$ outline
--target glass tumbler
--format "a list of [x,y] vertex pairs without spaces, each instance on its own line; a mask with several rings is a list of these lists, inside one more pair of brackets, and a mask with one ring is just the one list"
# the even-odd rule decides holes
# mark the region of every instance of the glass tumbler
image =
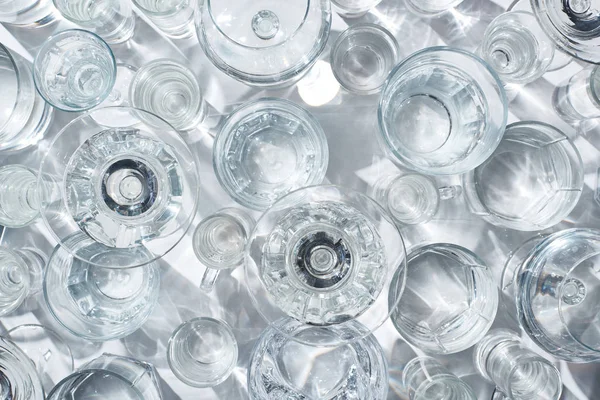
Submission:
[[409,253],[408,257],[405,290],[396,309],[391,316],[392,322],[398,331],[407,342],[430,354],[450,354],[462,351],[474,345],[486,334],[494,320],[498,305],[498,292],[491,271],[477,255],[462,247],[450,244],[438,243],[419,247]]
[[524,231],[532,231],[543,230],[553,226],[568,216],[576,205],[583,189],[584,177],[582,160],[576,147],[564,134],[552,126],[538,122],[519,122],[508,126],[500,145],[489,159],[474,170],[463,176],[463,185],[468,205],[473,212],[496,226]]
[[331,18],[330,0],[290,0],[286,1],[274,0],[250,1],[242,0],[195,0],[198,6],[195,21],[198,40],[206,55],[216,67],[230,76],[247,84],[255,86],[270,86],[290,84],[301,78],[315,62],[324,49],[330,32]]
[[577,123],[587,119],[600,118],[600,67],[596,66],[588,66],[557,86],[554,91],[553,96],[553,107],[562,119],[570,123]]
[[465,0],[405,0],[405,3],[408,9],[413,12],[420,16],[427,17],[434,17],[444,13],[457,6]]
[[190,386],[197,387],[212,387],[224,382],[229,376],[237,364],[238,354],[238,348],[236,339],[230,327],[223,321],[210,318],[203,317],[193,319],[180,325],[174,332],[169,340],[167,355],[169,365],[174,374],[183,382]]
[[16,310],[28,297],[37,293],[41,290],[41,286],[43,272],[46,262],[46,257],[34,249],[26,248],[15,250],[9,249],[5,247],[0,247],[0,317],[9,314]]
[[370,94],[379,92],[390,72],[395,66],[399,57],[399,46],[393,35],[386,29],[377,25],[364,23],[353,25],[340,35],[334,44],[331,51],[331,64],[334,75],[338,81],[346,90],[358,94]]
[[130,39],[134,35],[135,20],[130,1],[114,0],[53,0],[55,6],[66,19],[82,27],[95,33],[104,39],[108,44],[116,44],[124,42]]
[[26,226],[32,224],[39,216],[40,201],[37,189],[37,177],[35,172],[25,166],[19,165],[7,165],[0,168],[0,225],[10,228],[17,228]]
[[326,137],[318,121],[305,109],[287,100],[271,98],[265,98],[243,105],[230,116],[222,127],[215,140],[213,147],[213,166],[218,179],[224,190],[237,202],[246,207],[257,210],[264,210],[274,203],[280,197],[299,188],[320,184],[324,179],[329,159],[329,151]]
[[378,113],[380,130],[385,146],[398,164],[424,174],[433,175],[455,174],[468,172],[484,162],[494,151],[502,138],[507,119],[507,103],[505,91],[496,73],[483,60],[466,51],[445,47],[432,47],[413,54],[396,67],[386,82],[381,96]]
[[98,36],[88,31],[74,29],[63,31],[47,39],[37,53],[34,63],[34,80],[38,91],[43,98],[54,107],[66,111],[84,111],[94,107],[107,98],[113,88],[116,78],[116,63],[110,47]]
[[144,15],[167,36],[174,39],[182,39],[192,37],[195,32],[194,21],[193,0],[168,0],[164,1],[148,0],[133,0],[133,2]]
[[338,14],[345,18],[357,18],[362,16],[368,12],[371,9],[377,6],[383,0],[330,0],[335,9]]
[[44,391],[40,380],[32,361],[19,347],[9,340],[0,336],[0,393],[2,399],[13,400],[44,400]]
[[26,28],[32,28],[41,27],[49,24],[56,20],[56,11],[52,4],[52,0],[0,0],[0,22],[4,24],[8,24]]
[[410,361],[404,368],[402,378],[404,388],[408,393],[410,400],[430,400],[434,399],[463,400],[478,400],[470,386],[450,372],[436,360],[430,357],[417,357]]
[[[264,331],[255,345],[248,370],[248,388],[250,400],[288,399],[346,399],[377,400],[386,398],[388,389],[388,367],[382,348],[374,336],[365,334],[369,330],[354,320],[344,326],[311,326],[303,325],[290,318],[284,318],[270,326]],[[362,339],[339,345],[334,345],[344,341],[343,337],[362,337]]]

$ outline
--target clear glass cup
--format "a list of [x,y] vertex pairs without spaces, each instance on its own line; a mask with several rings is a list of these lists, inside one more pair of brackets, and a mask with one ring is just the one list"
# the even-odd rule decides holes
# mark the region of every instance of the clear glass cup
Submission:
[[56,21],[56,11],[52,4],[52,0],[0,0],[0,22],[4,24],[8,24],[20,27],[29,28],[35,28],[44,26]]
[[[44,181],[38,179],[38,187],[43,187],[45,195],[42,200],[41,215],[54,238],[72,255],[85,263],[106,268],[129,268],[149,263],[165,255],[183,238],[195,215],[198,199],[198,174],[194,156],[177,130],[160,118],[143,110],[126,107],[107,107],[94,110],[77,118],[64,127],[44,153],[40,168],[44,175]],[[114,253],[130,254],[106,260],[85,248],[72,248],[79,242],[66,241],[75,234],[83,234],[96,242],[95,252]]]
[[337,13],[344,18],[356,18],[360,17],[364,15],[370,10],[378,5],[383,0],[331,0],[332,5]]
[[532,13],[521,11],[513,11],[502,14],[492,21],[485,31],[482,43],[477,52],[498,74],[505,83],[526,84],[539,79],[551,66],[555,51],[554,44],[541,28]]
[[245,247],[255,223],[254,219],[244,211],[233,208],[225,208],[203,219],[195,229],[193,237],[193,249],[196,256],[206,267],[200,286],[204,290],[208,291],[212,290],[221,270],[238,268],[243,264]]
[[498,292],[491,271],[479,257],[467,249],[456,245],[441,243],[419,246],[408,254],[405,290],[397,307],[390,317],[397,330],[407,342],[430,354],[450,354],[462,351],[474,345],[487,333],[495,318],[498,306]]
[[114,0],[53,0],[55,6],[62,15],[68,20],[88,30],[93,32],[104,39],[108,44],[116,44],[124,42],[128,40],[133,36],[135,27],[135,20],[130,1]]
[[109,266],[113,260],[126,259],[125,263],[136,264],[137,252],[120,249],[113,249],[101,246],[84,234],[76,234],[64,242],[65,247],[57,246],[52,254],[47,267],[43,285],[45,300],[51,313],[58,322],[71,333],[87,340],[98,342],[122,338],[132,333],[142,326],[149,317],[158,301],[160,285],[160,270],[156,263],[146,264],[140,267],[123,269],[103,268],[86,263],[76,258],[67,251],[66,246],[80,253],[89,253]]
[[230,76],[247,84],[255,86],[269,86],[290,84],[300,79],[316,61],[325,48],[330,31],[331,19],[330,0],[290,0],[283,2],[279,0],[252,1],[240,0],[195,0],[198,6],[195,21],[198,40],[206,55],[216,67]]
[[[377,400],[386,398],[388,389],[388,367],[382,348],[374,336],[366,334],[368,330],[358,322],[352,321],[343,326],[311,326],[303,325],[290,318],[284,318],[270,326],[264,331],[255,345],[248,370],[248,388],[250,400],[286,399],[346,399]],[[363,338],[354,342],[335,345],[350,336]]]
[[27,167],[20,165],[7,165],[0,168],[0,225],[11,228],[20,228],[31,224],[37,220],[39,216],[40,201],[37,189],[37,178],[36,173]]
[[595,229],[568,229],[545,236],[537,236],[527,241],[513,252],[506,263],[502,279],[502,289],[514,302],[520,325],[533,341],[553,356],[571,362],[600,362],[600,321],[597,317],[598,313],[597,302],[600,295],[600,231]]
[[488,381],[493,383],[513,400],[529,400],[533,399],[546,400],[559,400],[562,390],[562,382],[560,372],[548,361],[524,346],[516,333],[503,329],[497,329],[492,331],[476,346],[474,354],[474,363],[479,373]]
[[408,362],[403,370],[402,377],[403,387],[407,391],[410,400],[430,400],[434,399],[469,400],[478,400],[470,386],[453,374],[436,360],[430,357],[417,357]]
[[480,58],[466,51],[445,47],[433,47],[415,53],[398,65],[390,75],[383,89],[378,112],[380,131],[386,147],[396,162],[418,172],[431,175],[455,174],[468,172],[484,162],[495,150],[502,138],[507,119],[507,100],[503,86],[496,73]]
[[435,17],[446,12],[462,3],[465,0],[405,0],[406,8],[420,16],[425,17]]
[[161,400],[162,396],[158,376],[154,367],[150,364],[130,358],[108,354],[103,355],[85,364],[74,373],[62,380],[48,395],[47,400],[95,400],[99,399],[132,400]]
[[472,212],[497,226],[524,231],[544,230],[555,225],[568,216],[577,204],[583,190],[584,178],[583,164],[577,148],[562,132],[551,126],[543,123],[523,121],[509,125],[499,146],[490,158],[474,170],[463,176],[463,186],[468,205]]
[[133,0],[134,5],[158,28],[167,36],[174,39],[182,39],[192,37],[195,32],[194,19],[193,0],[169,0],[165,1],[147,0]]
[[390,72],[396,66],[399,56],[399,46],[393,35],[383,27],[373,24],[363,23],[353,25],[342,33],[333,45],[331,52],[331,65],[334,75],[341,86],[352,93],[361,94],[370,94],[378,92],[382,87]]
[[29,358],[19,347],[9,340],[0,336],[0,395],[2,399],[15,400],[44,400],[44,391],[40,380],[33,363]]
[[246,104],[237,109],[225,122],[217,136],[213,148],[213,166],[219,182],[226,192],[237,202],[246,207],[257,210],[265,210],[279,198],[299,188],[320,184],[324,179],[329,160],[329,150],[326,137],[318,121],[305,109],[287,100],[271,98],[264,98]]
[[37,143],[43,136],[47,130],[52,119],[53,110],[36,91],[30,63],[19,55],[0,44],[0,80],[2,84],[3,94],[0,98],[0,152],[19,150]]
[[0,247],[0,316],[4,316],[13,312],[29,297],[36,294],[40,291],[44,268],[46,264],[46,260],[45,256],[35,249],[27,248],[16,250],[9,249],[5,247]]
[[[260,313],[267,321],[273,322],[288,316],[295,318],[300,324],[343,327],[352,324],[354,319],[366,328],[366,335],[379,327],[396,307],[404,286],[406,260],[403,240],[397,228],[385,211],[373,200],[361,193],[335,186],[316,186],[295,191],[276,202],[259,220],[249,240],[245,265],[246,280],[252,300]],[[347,335],[339,338],[346,342],[361,339]],[[309,342],[310,336],[302,336]],[[399,278],[394,280],[396,272]]]
[[236,366],[238,358],[238,348],[236,339],[230,327],[224,321],[205,317],[199,317],[186,322],[179,326],[173,333],[169,340],[167,355],[169,366],[178,379],[190,386],[203,388],[215,386],[225,381]]
[[132,106],[148,111],[164,119],[178,130],[188,130],[196,128],[206,116],[207,107],[199,84],[193,72],[185,66],[177,62],[166,59],[159,59],[146,64],[137,71],[130,84],[129,95]]
[[587,119],[600,118],[600,66],[588,66],[568,79],[564,81],[555,88],[552,101],[554,109],[562,119],[570,123],[577,123]]
[[34,60],[34,79],[36,87],[41,96],[52,106],[61,110],[74,112],[88,110],[99,104],[107,98],[113,88],[116,78],[116,62],[111,49],[99,36],[87,31],[75,29],[60,32],[48,38],[39,50]]

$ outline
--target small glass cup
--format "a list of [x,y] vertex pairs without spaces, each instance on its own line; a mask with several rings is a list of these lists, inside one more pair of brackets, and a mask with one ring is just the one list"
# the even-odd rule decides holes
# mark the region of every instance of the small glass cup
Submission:
[[487,28],[478,51],[479,55],[495,70],[503,81],[507,83],[526,84],[534,81],[541,77],[550,68],[554,55],[554,44],[541,28],[532,13],[521,11],[513,11],[502,14],[494,20]]
[[325,48],[331,25],[331,13],[330,0],[266,0],[262,1],[230,0],[195,0],[198,6],[195,20],[197,36],[201,46],[209,59],[215,66],[228,75],[249,85],[264,87],[291,84],[300,79],[316,61]]
[[402,379],[404,388],[408,393],[410,400],[452,399],[453,400],[478,400],[470,386],[450,372],[436,360],[430,357],[417,357],[408,362],[403,370]]
[[468,205],[472,212],[497,226],[524,231],[544,230],[560,222],[574,209],[582,193],[584,181],[583,162],[576,147],[564,134],[553,127],[544,123],[524,121],[508,125],[501,144],[490,158],[474,170],[463,176],[463,186]]
[[408,257],[405,289],[398,305],[391,317],[395,327],[406,341],[428,353],[435,354],[450,354],[462,351],[474,345],[486,334],[494,320],[498,305],[498,292],[491,271],[477,255],[462,247],[450,244],[438,243],[419,247],[409,253]]
[[233,208],[225,208],[201,221],[194,231],[193,240],[193,248],[196,256],[206,267],[200,286],[203,290],[211,291],[221,270],[237,268],[243,264],[245,247],[255,223],[254,219],[244,211]]
[[164,119],[178,130],[188,130],[196,128],[205,118],[207,107],[199,84],[193,72],[182,64],[166,59],[158,59],[145,65],[137,71],[130,85],[129,95],[132,106],[148,111]]
[[29,297],[39,292],[42,287],[41,283],[46,260],[45,256],[34,249],[27,248],[16,250],[12,250],[5,247],[0,247],[0,316],[4,316],[13,312]]
[[133,0],[134,5],[157,27],[167,36],[174,39],[182,39],[191,37],[195,34],[194,19],[193,0],[169,0],[165,1],[147,0]]
[[378,5],[383,0],[331,0],[332,5],[337,13],[344,18],[356,18],[360,17],[364,15],[370,10]]
[[37,189],[37,177],[35,172],[25,166],[19,165],[7,165],[0,168],[0,225],[10,228],[20,228],[32,224],[38,219],[39,215],[40,200]]
[[130,1],[112,0],[53,0],[55,6],[62,15],[68,20],[84,28],[93,32],[104,39],[108,44],[116,44],[124,42],[128,40],[133,36],[135,27],[135,20]]
[[398,163],[423,174],[438,175],[465,173],[483,163],[495,150],[502,138],[507,119],[507,101],[505,91],[497,75],[483,60],[466,51],[445,47],[432,47],[413,54],[396,67],[386,82],[382,93],[378,112],[380,131],[386,147]]
[[310,113],[299,106],[287,100],[271,98],[264,98],[246,104],[235,111],[227,120],[216,137],[213,147],[213,166],[220,184],[235,201],[246,207],[257,210],[265,210],[279,198],[299,188],[320,184],[324,179],[329,159],[329,151],[326,137],[319,123]]
[[0,23],[7,24],[25,28],[35,28],[47,25],[55,21],[57,16],[56,11],[51,0],[8,0],[0,2]]
[[588,119],[600,118],[600,66],[588,66],[557,86],[554,91],[552,100],[554,109],[562,119],[570,123],[578,123]]
[[383,27],[373,24],[354,24],[340,35],[334,44],[331,51],[331,64],[334,75],[338,81],[346,90],[358,94],[370,94],[379,92],[390,72],[395,66],[399,57],[399,46],[393,35]]
[[169,340],[167,355],[169,366],[178,379],[190,386],[203,388],[215,386],[225,381],[230,375],[237,364],[238,356],[238,348],[236,339],[230,327],[223,321],[205,317],[193,319],[184,323],[177,328]]
[[408,9],[413,12],[420,16],[425,17],[435,17],[440,15],[461,4],[465,0],[405,0],[405,3]]
[[44,392],[42,384],[31,359],[15,344],[4,337],[0,337],[0,393],[3,399],[18,400],[44,400]]
[[99,36],[87,31],[76,29],[63,31],[47,39],[37,53],[34,63],[34,80],[38,91],[45,100],[54,107],[64,111],[76,112],[91,109],[107,98],[113,88],[116,78],[116,63],[111,49]]
[[490,332],[476,347],[474,353],[474,363],[479,373],[488,381],[493,383],[513,400],[529,400],[533,399],[546,400],[559,400],[562,390],[562,382],[560,373],[551,363],[524,346],[516,333],[503,329],[497,329]]

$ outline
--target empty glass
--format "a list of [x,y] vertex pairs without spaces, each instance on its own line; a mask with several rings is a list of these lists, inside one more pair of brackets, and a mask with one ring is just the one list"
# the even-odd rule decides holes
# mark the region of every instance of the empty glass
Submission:
[[115,83],[116,75],[116,63],[110,47],[98,36],[88,31],[73,29],[63,31],[47,39],[37,53],[34,63],[34,81],[40,95],[52,106],[65,111],[85,111],[99,104],[108,97]]
[[438,243],[419,247],[408,254],[406,286],[399,303],[391,317],[395,327],[406,341],[428,353],[441,354],[448,354],[460,352],[474,345],[486,334],[494,320],[498,305],[498,292],[491,271],[477,255],[462,247],[450,244]]
[[230,0],[213,1],[209,0],[196,0],[198,7],[196,17],[196,29],[199,42],[206,55],[217,68],[234,78],[250,85],[261,86],[269,86],[293,83],[300,78],[314,63],[325,48],[330,31],[331,13],[329,0],[290,0],[283,2],[279,0],[266,0],[262,1]]
[[331,64],[334,75],[340,84],[349,91],[358,94],[369,94],[379,92],[390,72],[396,64],[399,57],[399,46],[393,35],[387,30],[379,25],[362,23],[354,25],[349,28],[340,35],[334,44],[331,51]]
[[133,0],[133,2],[148,18],[155,25],[166,35],[175,39],[179,39],[191,37],[195,33],[193,7],[192,0],[169,0],[165,1],[149,0]]
[[556,112],[566,121],[570,123],[576,123],[587,119],[600,118],[600,67],[596,66],[588,66],[557,86],[554,91],[553,96],[553,105]]
[[[248,388],[250,400],[288,399],[346,399],[377,400],[386,398],[388,387],[388,371],[386,359],[381,347],[373,335],[366,335],[367,329],[354,320],[343,326],[311,326],[303,325],[290,318],[284,318],[266,329],[255,345],[248,370]],[[337,346],[332,344],[344,342],[344,337],[362,337],[363,339]]]
[[11,228],[17,228],[26,226],[32,224],[39,216],[39,211],[40,201],[37,189],[37,177],[34,171],[22,165],[7,165],[0,168],[0,225]]
[[481,165],[463,177],[465,195],[471,211],[497,226],[524,231],[542,230],[553,226],[568,216],[579,200],[584,184],[583,164],[577,148],[564,134],[552,126],[542,123],[525,121],[509,125],[499,146],[491,157]]
[[167,356],[170,368],[179,379],[188,385],[196,387],[210,387],[215,386],[225,381],[236,366],[238,355],[238,348],[236,339],[230,327],[223,321],[210,318],[202,317],[193,319],[180,325],[171,336],[168,347]]
[[55,6],[66,19],[82,27],[95,33],[101,37],[109,44],[118,44],[126,41],[133,36],[135,25],[135,19],[130,2],[119,0],[53,0]]
[[255,224],[254,219],[244,211],[233,208],[225,208],[202,220],[195,230],[193,237],[193,247],[196,257],[207,267],[199,287],[208,291],[212,290],[221,270],[232,269],[242,265],[246,243]]
[[9,314],[17,309],[24,302],[26,298],[35,294],[41,290],[41,283],[46,260],[44,256],[36,250],[28,248],[16,250],[12,250],[5,247],[0,247],[0,317]]
[[478,52],[481,56],[498,74],[503,81],[508,83],[525,84],[540,78],[549,68],[554,56],[554,44],[541,28],[533,14],[521,11],[514,11],[505,13],[496,18],[487,28]]
[[547,360],[525,347],[516,333],[508,330],[499,329],[491,331],[476,347],[474,354],[474,363],[479,373],[487,380],[493,383],[513,400],[559,400],[562,390],[562,383],[559,371]]
[[321,183],[325,176],[329,158],[329,151],[326,137],[319,123],[310,113],[299,106],[287,100],[271,98],[264,98],[243,105],[230,116],[222,127],[215,140],[213,147],[213,166],[220,184],[233,199],[243,206],[257,210],[264,210],[285,194],[300,188]]
[[356,18],[364,15],[371,9],[377,6],[382,0],[330,0],[335,9],[338,14],[345,18]]
[[404,368],[402,379],[404,388],[408,393],[410,400],[428,400],[437,399],[460,400],[478,400],[471,387],[449,371],[436,360],[430,357],[417,357],[410,361]]
[[56,20],[56,11],[52,4],[52,0],[0,0],[0,22],[20,27],[33,28],[44,26]]
[[385,145],[397,162],[406,167],[425,174],[435,175],[463,173],[473,169],[485,161],[500,143],[507,122],[507,102],[504,89],[497,75],[483,60],[466,51],[445,47],[433,47],[418,52],[407,58],[393,70],[383,89],[378,112],[380,129]]
[[9,340],[0,336],[0,395],[2,399],[11,400],[44,400],[44,393],[41,382],[36,372],[35,366],[31,360],[19,347]]
[[406,3],[408,9],[412,11],[421,16],[428,17],[432,17],[437,16],[457,6],[465,0],[405,0],[405,5]]
[[159,59],[146,64],[137,71],[130,85],[129,95],[132,106],[148,111],[164,119],[178,130],[187,130],[195,128],[200,124],[206,115],[206,106],[200,86],[194,74],[190,69],[179,63],[168,59]]

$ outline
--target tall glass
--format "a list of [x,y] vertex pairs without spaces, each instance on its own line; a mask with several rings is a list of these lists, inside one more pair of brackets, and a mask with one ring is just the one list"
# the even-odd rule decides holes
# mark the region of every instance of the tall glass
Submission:
[[408,393],[410,400],[424,400],[441,399],[464,400],[476,400],[477,398],[470,386],[450,372],[435,359],[430,357],[417,357],[410,361],[404,368],[402,376],[403,386]]
[[566,121],[570,123],[578,123],[587,119],[600,118],[600,67],[596,66],[588,66],[560,84],[555,89],[553,95],[553,105],[556,112]]
[[40,201],[37,189],[37,177],[35,172],[25,166],[19,165],[7,165],[0,168],[0,225],[11,228],[17,228],[26,226],[31,224],[37,220],[39,216],[39,211]]
[[0,336],[0,393],[3,399],[16,400],[44,400],[44,391],[40,380],[32,361],[19,347],[9,340]]
[[6,24],[14,25],[19,27],[30,28],[34,28],[48,25],[56,20],[56,11],[51,0],[0,0],[0,22]]
[[12,250],[5,247],[0,247],[0,316],[4,316],[13,312],[24,302],[26,298],[35,294],[41,290],[41,285],[44,268],[46,264],[46,257],[35,249],[25,248],[17,250]]
[[143,14],[147,16],[153,24],[161,30],[166,35],[175,39],[181,39],[191,37],[195,33],[194,20],[193,0],[169,0],[165,1],[147,0],[133,0],[133,2]]

